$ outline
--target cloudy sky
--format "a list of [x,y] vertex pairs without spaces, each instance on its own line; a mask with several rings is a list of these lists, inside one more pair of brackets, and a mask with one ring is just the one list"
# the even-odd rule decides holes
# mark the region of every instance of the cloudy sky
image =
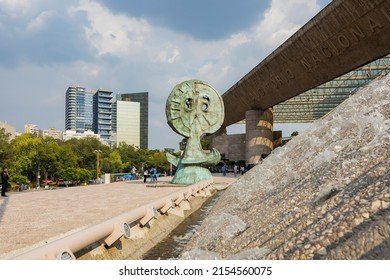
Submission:
[[174,133],[166,123],[165,110],[166,99],[175,85],[187,79],[201,79],[212,85],[221,95],[330,2],[330,0],[117,0],[0,0],[0,122],[6,122],[16,127],[17,131],[22,132],[25,123],[37,124],[41,129],[54,128],[64,130],[65,92],[69,85],[83,85],[88,91],[102,88],[111,90],[115,93],[149,91],[149,149],[177,148],[181,137]]

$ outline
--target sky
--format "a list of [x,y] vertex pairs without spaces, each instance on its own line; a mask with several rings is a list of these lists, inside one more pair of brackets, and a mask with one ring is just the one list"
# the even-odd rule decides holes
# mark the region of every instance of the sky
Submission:
[[[87,90],[108,89],[115,93],[149,92],[149,149],[177,148],[182,138],[168,126],[165,114],[165,103],[174,86],[183,81],[193,79],[203,80],[213,86],[221,95],[225,92],[328,4],[329,0],[141,0],[0,0],[0,122],[6,122],[22,132],[26,123],[37,124],[40,129],[56,128],[64,131],[65,123],[65,93],[68,86],[75,85],[84,86]],[[282,136],[289,136],[292,131],[306,126],[289,126]],[[235,133],[233,126],[228,132]]]

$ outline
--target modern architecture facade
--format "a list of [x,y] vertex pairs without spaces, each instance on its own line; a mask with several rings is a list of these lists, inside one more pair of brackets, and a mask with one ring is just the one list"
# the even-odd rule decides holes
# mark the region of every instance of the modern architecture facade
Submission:
[[86,132],[90,136],[94,134],[98,135],[101,142],[111,147],[122,142],[144,149],[148,149],[148,92],[118,94],[115,101],[113,101],[112,91],[103,89],[87,92],[85,88],[80,86],[70,86],[66,92],[65,121],[65,126],[64,141],[71,138],[80,138],[82,134]]
[[140,92],[138,93],[122,93],[117,95],[116,99],[117,101],[136,102],[140,104],[139,111],[140,116],[139,120],[140,124],[139,125],[139,148],[146,149],[148,149],[148,106],[149,108],[148,99],[148,92]]
[[76,86],[69,86],[66,92],[65,111],[65,130],[72,130],[77,132],[82,133],[86,131],[93,131],[93,93],[86,91],[84,87]]
[[112,91],[103,89],[99,89],[93,94],[94,108],[93,113],[94,119],[93,124],[95,133],[100,135],[102,141],[111,146],[112,126]]
[[114,121],[113,125],[114,137],[115,144],[118,145],[123,142],[129,145],[133,145],[140,148],[140,110],[141,106],[139,102],[123,101],[117,100],[114,105],[114,110],[113,117]]

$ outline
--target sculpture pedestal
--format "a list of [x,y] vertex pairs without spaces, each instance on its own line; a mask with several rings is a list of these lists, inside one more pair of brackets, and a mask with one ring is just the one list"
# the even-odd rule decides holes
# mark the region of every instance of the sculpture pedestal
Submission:
[[183,167],[179,167],[175,174],[174,179],[170,182],[173,184],[180,184],[191,185],[201,181],[206,180],[212,179],[212,175],[210,171],[208,169],[198,166],[185,166]]

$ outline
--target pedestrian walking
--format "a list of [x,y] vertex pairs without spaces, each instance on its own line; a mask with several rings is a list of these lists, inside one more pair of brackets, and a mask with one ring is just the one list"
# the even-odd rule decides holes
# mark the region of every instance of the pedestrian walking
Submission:
[[223,176],[226,176],[227,169],[226,165],[223,165],[221,169],[221,170],[223,174]]
[[144,174],[144,183],[146,183],[146,182],[149,172],[147,168],[145,168],[144,171],[143,176]]

